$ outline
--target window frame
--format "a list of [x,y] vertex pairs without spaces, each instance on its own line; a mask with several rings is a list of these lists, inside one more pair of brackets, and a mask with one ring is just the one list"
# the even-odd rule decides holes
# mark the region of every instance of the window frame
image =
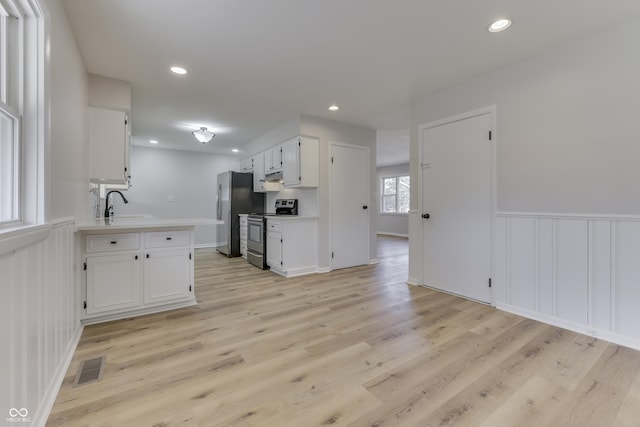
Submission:
[[[0,221],[0,238],[9,237],[17,231],[45,223],[47,219],[46,202],[48,191],[46,176],[48,172],[48,148],[45,142],[50,136],[49,59],[47,54],[49,45],[48,26],[45,10],[37,0],[0,0],[0,13],[7,15],[0,27],[3,32],[3,42],[0,46],[0,70],[4,78],[0,82],[0,100],[3,105],[3,111],[17,119],[16,126],[17,149],[15,155],[17,182],[15,186],[17,199],[16,205],[17,219]],[[14,19],[14,24],[6,24]]]
[[[410,208],[405,212],[398,212],[399,204],[398,196],[399,192],[399,178],[406,177],[410,179],[410,173],[399,173],[401,174],[385,175],[380,177],[380,198],[379,215],[387,215],[394,216],[398,215],[403,216],[408,216]],[[385,179],[395,179],[395,194],[392,195],[395,196],[395,212],[385,211],[385,196],[389,196],[392,194],[385,194]],[[411,184],[409,184],[410,189]]]

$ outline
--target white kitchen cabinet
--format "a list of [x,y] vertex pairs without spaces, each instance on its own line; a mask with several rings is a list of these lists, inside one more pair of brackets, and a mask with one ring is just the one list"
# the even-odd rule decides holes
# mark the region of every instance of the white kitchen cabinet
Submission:
[[189,298],[192,290],[192,286],[190,260],[192,256],[189,249],[174,249],[172,250],[163,250],[147,251],[144,255],[144,269],[143,273],[144,281],[144,296],[143,303],[147,305],[152,304]]
[[269,265],[274,272],[283,268],[282,253],[282,243],[283,241],[281,232],[272,232],[268,231],[266,235],[267,255],[267,265]]
[[254,159],[253,157],[249,157],[240,161],[240,170],[243,172],[251,172],[255,169]]
[[85,257],[85,312],[83,318],[83,323],[91,323],[156,312],[195,304],[193,268],[193,234],[191,229],[177,228],[165,228],[146,231],[114,232],[107,231],[84,235],[83,246]]
[[318,220],[314,217],[289,217],[285,218],[267,217],[267,263],[273,272],[289,277],[318,272],[317,237]]
[[129,160],[130,146],[130,127],[127,112],[94,107],[89,107],[89,177],[91,182],[106,184],[128,184],[131,176]]
[[142,262],[140,254],[136,253],[116,254],[111,253],[107,255],[94,255],[86,257],[86,314],[91,315],[126,310],[138,307],[141,303],[142,269]]
[[316,138],[302,137],[296,137],[282,143],[283,187],[319,187],[319,142]]
[[242,257],[246,259],[247,257],[247,241],[248,225],[247,214],[240,214],[239,217],[240,239],[240,252]]
[[269,182],[265,181],[265,152],[261,152],[253,157],[254,161],[253,179],[253,183],[254,191],[257,192],[278,191],[282,188],[279,182]]
[[264,152],[265,164],[265,174],[276,172],[282,170],[282,147],[280,144],[269,149]]

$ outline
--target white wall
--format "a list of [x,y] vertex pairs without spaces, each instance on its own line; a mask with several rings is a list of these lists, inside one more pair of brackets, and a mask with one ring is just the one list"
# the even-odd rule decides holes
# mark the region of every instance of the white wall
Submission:
[[98,75],[89,74],[89,97],[88,104],[91,106],[130,112],[131,110],[131,84],[127,82]]
[[56,0],[46,0],[46,5],[50,16],[51,42],[50,70],[52,83],[50,87],[51,101],[51,127],[49,152],[50,156],[50,197],[50,218],[73,216],[81,222],[89,217],[88,196],[88,76],[64,11]]
[[377,168],[377,186],[376,213],[377,211],[376,227],[377,233],[404,236],[408,236],[409,231],[408,220],[408,214],[386,214],[381,212],[381,178],[385,177],[403,175],[408,175],[410,170],[409,163]]
[[[413,101],[411,125],[412,133],[411,155],[412,177],[418,177],[417,127],[422,124],[489,105],[497,104],[497,185],[498,211],[519,212],[640,214],[640,169],[637,162],[640,157],[640,85],[638,79],[640,64],[637,42],[640,38],[640,22],[636,22],[549,52],[544,55],[439,93]],[[413,196],[412,209],[418,200]]]
[[[149,214],[159,218],[216,218],[217,174],[226,171],[239,169],[239,161],[234,157],[211,154],[133,146],[131,152],[132,187],[125,194],[130,203],[125,205],[117,195],[112,195],[114,203],[116,215],[133,214]],[[195,232],[195,245],[204,246],[217,244],[215,226],[197,226]],[[175,202],[169,202],[167,196],[174,196]]]
[[[494,226],[493,301],[498,307],[534,318],[638,348],[640,344],[636,263],[640,252],[637,242],[640,214],[640,166],[640,83],[640,54],[637,45],[640,35],[640,20],[551,51],[543,55],[425,98],[414,100],[412,112],[411,176],[414,184],[419,171],[417,130],[419,125],[490,105],[496,105],[497,197],[498,217]],[[419,236],[410,245],[410,277],[419,277]],[[420,219],[417,210],[410,218],[412,235],[421,236]],[[418,185],[412,185],[412,209],[417,209]]]
[[[319,209],[319,226],[318,233],[319,239],[318,244],[319,265],[321,269],[330,267],[330,195],[328,190],[330,186],[329,163],[330,142],[338,142],[369,147],[370,160],[369,165],[370,182],[369,186],[371,190],[369,206],[373,206],[375,202],[373,197],[376,187],[376,131],[371,129],[312,116],[301,115],[301,134],[319,138],[320,164],[320,182],[318,191]],[[370,222],[370,260],[377,259],[376,248],[375,216],[373,214]]]

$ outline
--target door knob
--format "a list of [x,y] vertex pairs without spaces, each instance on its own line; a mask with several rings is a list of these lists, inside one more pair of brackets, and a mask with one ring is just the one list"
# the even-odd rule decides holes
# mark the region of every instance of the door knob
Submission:
[[430,214],[428,213],[424,213],[422,216],[422,218],[427,219],[431,218],[430,217]]

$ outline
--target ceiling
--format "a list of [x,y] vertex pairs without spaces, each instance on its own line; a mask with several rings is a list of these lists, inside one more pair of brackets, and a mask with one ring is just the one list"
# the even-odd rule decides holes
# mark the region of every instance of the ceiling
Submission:
[[[61,0],[66,10],[87,69],[91,73],[127,81],[132,84],[132,142],[147,147],[151,138],[160,141],[156,147],[230,154],[233,147],[241,150],[236,156],[243,157],[242,146],[258,136],[301,113],[378,129],[380,165],[408,161],[409,107],[412,97],[420,97],[537,55],[558,46],[640,17],[640,0],[292,0]],[[199,144],[189,132],[206,125],[218,135],[207,145]],[[510,17],[514,25],[503,33],[491,34],[486,29],[495,18]],[[180,77],[168,71],[173,64],[185,67],[189,74]],[[327,111],[333,102],[341,107],[338,112]]]

